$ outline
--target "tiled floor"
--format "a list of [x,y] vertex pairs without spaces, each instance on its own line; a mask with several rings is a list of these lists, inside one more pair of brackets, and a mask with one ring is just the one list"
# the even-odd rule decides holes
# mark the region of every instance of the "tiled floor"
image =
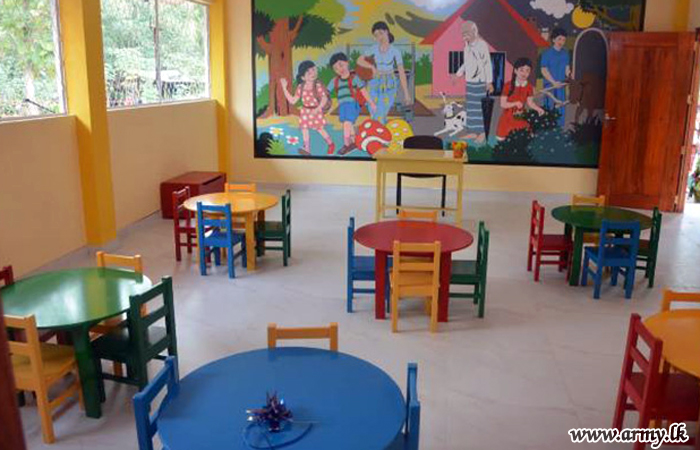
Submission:
[[[357,313],[345,314],[345,229],[349,215],[355,214],[359,225],[373,221],[374,190],[370,188],[324,187],[295,187],[293,194],[293,258],[289,268],[283,268],[280,253],[270,253],[260,261],[260,271],[251,275],[240,269],[238,279],[229,281],[223,269],[203,279],[192,261],[174,262],[170,223],[154,215],[126,230],[109,250],[144,255],[146,272],[154,280],[171,273],[174,277],[181,374],[229,354],[266,346],[265,330],[267,322],[289,325],[340,323],[341,350],[373,362],[404,386],[407,361],[419,363],[419,390],[422,403],[421,448],[429,450],[476,450],[594,448],[628,448],[602,445],[571,445],[566,432],[573,427],[608,427],[611,421],[629,313],[652,314],[658,309],[663,286],[700,289],[700,210],[691,205],[686,216],[665,214],[656,290],[648,290],[640,280],[631,301],[624,301],[622,288],[605,288],[601,301],[592,300],[592,288],[570,288],[556,269],[548,268],[537,285],[525,268],[530,201],[536,196],[549,207],[567,203],[568,196],[496,193],[470,193],[466,198],[466,226],[473,232],[479,220],[485,220],[492,231],[486,319],[478,320],[469,302],[453,302],[450,323],[441,325],[439,334],[430,335],[419,303],[409,305],[400,322],[401,334],[391,334],[389,322],[374,321],[369,297],[357,299]],[[130,400],[134,389],[110,384],[102,420],[85,419],[74,406],[56,420],[57,443],[50,448],[57,450],[136,449],[136,442]],[[42,448],[39,426],[34,406],[24,407],[22,413],[30,449]],[[83,250],[44,269],[93,265],[93,255]],[[405,197],[430,201],[438,194],[428,190],[413,190]],[[556,231],[562,227],[548,217],[548,227]],[[463,256],[473,256],[474,248],[465,251]],[[271,193],[283,191],[270,186]]]

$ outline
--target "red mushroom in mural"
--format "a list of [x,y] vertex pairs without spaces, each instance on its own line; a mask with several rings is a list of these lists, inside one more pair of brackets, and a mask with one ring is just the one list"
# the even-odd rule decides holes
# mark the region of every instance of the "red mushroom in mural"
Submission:
[[360,149],[372,155],[384,148],[388,147],[392,139],[392,135],[388,128],[379,122],[374,120],[368,119],[361,124],[356,135],[356,146]]

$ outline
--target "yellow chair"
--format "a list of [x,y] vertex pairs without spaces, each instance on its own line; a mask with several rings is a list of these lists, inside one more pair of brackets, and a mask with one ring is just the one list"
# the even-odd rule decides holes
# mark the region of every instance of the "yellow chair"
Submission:
[[[592,196],[587,196],[573,195],[571,202],[572,206],[593,206],[602,207],[606,205],[606,195],[601,195],[596,197]],[[584,233],[583,238],[583,244],[592,244],[597,245],[600,241],[599,233]]]
[[227,183],[225,186],[225,191],[228,192],[257,192],[256,184],[254,183],[239,184]]
[[[430,314],[430,332],[436,332],[438,321],[438,309],[441,245],[439,240],[432,244],[402,243],[394,240],[393,249],[393,264],[391,276],[391,310],[392,332],[398,332],[399,300],[409,297],[425,297],[425,311]],[[426,258],[415,258],[416,253],[426,255]]]
[[399,220],[424,220],[428,221],[437,222],[438,220],[438,211],[424,211],[414,210],[399,208],[399,212],[398,216]]
[[330,350],[338,352],[338,323],[332,323],[327,327],[305,328],[279,328],[276,324],[270,323],[267,328],[268,340],[268,348],[276,348],[278,340],[318,339],[330,339]]
[[[69,399],[77,394],[82,408],[83,404],[82,394],[77,365],[72,347],[54,344],[40,343],[35,316],[23,317],[5,316],[5,326],[17,333],[10,333],[9,340],[9,349],[16,388],[20,391],[30,391],[35,393],[41,425],[44,443],[50,444],[55,441],[52,412]],[[74,378],[68,386],[63,388],[61,393],[53,400],[49,400],[49,390],[58,383],[60,387],[67,374],[73,374]],[[21,334],[23,340],[15,340]]]
[[[97,266],[101,268],[112,267],[126,268],[131,269],[136,273],[143,274],[143,265],[141,255],[129,256],[109,254],[99,250],[96,254]],[[121,325],[125,317],[116,317],[104,321],[91,328],[91,332],[95,338],[108,333],[119,330]],[[114,361],[113,366],[114,375],[119,376],[123,376],[122,365]],[[147,311],[144,306],[141,311],[142,316],[147,315]]]
[[671,303],[683,303],[687,304],[689,303],[697,305],[695,309],[700,309],[700,293],[696,292],[683,292],[666,289],[665,288],[661,308],[661,312],[671,311]]

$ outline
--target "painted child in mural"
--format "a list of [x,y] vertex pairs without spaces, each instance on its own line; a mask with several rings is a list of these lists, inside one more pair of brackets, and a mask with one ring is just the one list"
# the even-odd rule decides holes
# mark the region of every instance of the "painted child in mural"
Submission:
[[503,110],[498,126],[497,135],[497,140],[505,140],[510,133],[516,130],[529,128],[529,123],[521,117],[528,107],[534,110],[540,115],[544,115],[545,111],[534,101],[534,87],[530,81],[533,65],[532,61],[527,58],[520,58],[515,63],[513,67],[513,75],[511,81],[504,86],[503,95],[500,103]]
[[327,154],[332,155],[335,151],[335,146],[325,128],[326,124],[324,108],[331,102],[325,87],[318,79],[318,69],[312,61],[303,61],[299,66],[296,79],[296,90],[294,96],[288,91],[288,79],[281,79],[280,84],[289,103],[294,105],[301,99],[302,105],[299,110],[300,124],[304,145],[299,151],[300,154],[307,156],[311,155],[310,138],[310,129],[318,132],[328,145]]
[[464,63],[453,77],[453,81],[464,76],[466,84],[467,139],[472,139],[479,143],[483,143],[486,139],[482,100],[494,91],[493,80],[493,68],[488,44],[479,35],[478,25],[472,21],[465,21],[462,26],[462,36],[465,44],[464,51]]
[[338,101],[339,119],[343,127],[344,146],[339,150],[338,154],[343,155],[347,154],[357,148],[355,144],[355,123],[360,115],[363,104],[367,103],[371,114],[376,110],[376,105],[367,90],[362,80],[350,71],[348,58],[346,54],[341,52],[333,55],[330,60],[330,65],[336,75],[328,84],[328,92],[332,95],[334,92]]
[[558,122],[563,129],[566,122],[566,109],[563,104],[566,102],[567,96],[566,84],[571,75],[571,62],[569,52],[564,47],[566,44],[568,35],[564,29],[557,28],[552,31],[551,37],[552,41],[552,46],[543,53],[541,59],[541,71],[544,78],[545,108],[560,111],[560,116]]
[[[394,37],[386,23],[382,21],[375,23],[372,28],[372,33],[377,44],[372,46],[358,59],[358,65],[372,71],[372,78],[369,82],[369,91],[371,100],[377,105],[372,114],[373,119],[385,124],[389,114],[395,103],[400,82],[406,105],[411,104],[411,98],[409,94],[407,78],[404,69],[401,52],[393,45]],[[394,70],[398,71],[398,81]],[[373,57],[374,63],[367,59]]]

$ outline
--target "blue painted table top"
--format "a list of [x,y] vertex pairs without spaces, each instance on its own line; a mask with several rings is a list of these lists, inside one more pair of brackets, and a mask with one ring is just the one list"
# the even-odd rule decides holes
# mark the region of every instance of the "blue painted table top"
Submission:
[[385,372],[368,362],[349,355],[311,348],[288,347],[284,348],[258,350],[234,355],[203,366],[182,379],[179,393],[164,410],[159,421],[159,432],[162,442],[171,450],[251,450],[243,438],[243,432],[248,423],[246,410],[263,406],[267,392],[277,392],[292,412],[296,422],[313,422],[311,429],[302,439],[282,448],[292,450],[382,450],[390,446],[401,433],[405,417],[405,403],[400,388]]

